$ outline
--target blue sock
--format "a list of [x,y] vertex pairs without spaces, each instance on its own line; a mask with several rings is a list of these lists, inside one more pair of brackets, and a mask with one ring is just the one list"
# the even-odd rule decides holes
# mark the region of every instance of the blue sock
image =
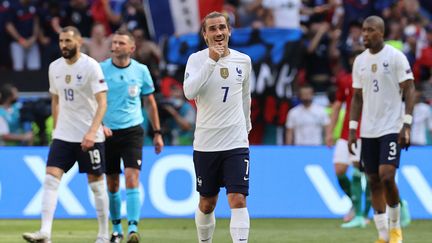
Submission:
[[138,228],[137,226],[139,221],[140,215],[140,209],[141,207],[139,199],[139,192],[138,188],[128,188],[127,190],[126,188],[127,208],[128,229],[128,233],[132,232],[130,231],[138,232]]
[[119,191],[118,191],[114,193],[108,192],[109,200],[109,205],[110,215],[113,226],[113,232],[117,232],[121,234],[123,232],[121,224],[121,195]]

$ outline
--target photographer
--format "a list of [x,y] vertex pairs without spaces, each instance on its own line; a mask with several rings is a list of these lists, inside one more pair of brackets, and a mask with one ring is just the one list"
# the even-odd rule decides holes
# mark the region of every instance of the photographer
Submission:
[[18,97],[18,92],[17,88],[10,84],[5,84],[0,87],[0,145],[33,145],[33,134],[31,130],[31,126],[24,126],[20,119],[20,112],[21,104],[17,103]]
[[181,85],[178,83],[174,83],[170,85],[170,98],[160,101],[159,104],[161,109],[160,113],[161,119],[164,142],[168,145],[192,145],[193,137],[193,131],[195,124],[195,120],[196,112],[189,102],[186,102]]

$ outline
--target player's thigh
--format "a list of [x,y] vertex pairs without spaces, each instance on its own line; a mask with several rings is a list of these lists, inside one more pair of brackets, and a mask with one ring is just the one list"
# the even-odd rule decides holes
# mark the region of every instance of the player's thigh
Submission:
[[48,157],[47,166],[56,167],[62,169],[65,173],[70,170],[75,163],[77,159],[77,155],[75,151],[77,147],[81,147],[79,143],[73,143],[60,140],[54,139],[50,146]]
[[193,158],[194,166],[196,177],[196,190],[204,197],[212,197],[218,194],[222,185],[222,172],[221,163],[222,165],[221,157],[222,159],[221,152],[209,152],[193,151]]
[[228,151],[225,151],[223,161],[223,184],[225,185],[227,193],[240,193],[245,195],[249,195],[249,179],[250,165],[249,148],[239,148]]
[[361,152],[361,158],[362,166],[364,170],[367,174],[378,174],[379,170],[380,158],[380,152],[379,139],[377,138],[362,138],[361,141],[362,145]]
[[389,134],[383,136],[379,138],[380,144],[379,143],[380,149],[380,164],[390,164],[396,167],[397,168],[399,168],[401,149],[398,143],[398,134]]
[[93,148],[87,151],[82,151],[82,148],[75,150],[78,155],[79,172],[84,173],[96,175],[100,175],[105,172],[105,147],[104,143],[95,143]]
[[336,164],[341,164],[350,165],[349,155],[348,146],[347,140],[343,139],[338,139],[336,143],[334,148],[333,159],[333,163]]
[[144,132],[141,126],[137,126],[130,128],[128,128],[122,136],[123,136],[122,144],[120,152],[120,156],[122,157],[125,168],[133,168],[141,170],[142,162],[142,150],[144,138]]

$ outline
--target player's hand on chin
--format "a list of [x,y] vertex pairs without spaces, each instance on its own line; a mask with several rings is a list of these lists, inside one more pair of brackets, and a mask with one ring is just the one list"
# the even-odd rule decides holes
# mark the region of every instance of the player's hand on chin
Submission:
[[91,149],[94,145],[95,141],[95,134],[91,133],[87,133],[84,137],[82,143],[81,142],[81,147],[83,151],[87,151]]
[[223,46],[218,44],[214,44],[214,45],[209,46],[209,57],[215,61],[216,63],[222,56],[224,52],[224,48]]

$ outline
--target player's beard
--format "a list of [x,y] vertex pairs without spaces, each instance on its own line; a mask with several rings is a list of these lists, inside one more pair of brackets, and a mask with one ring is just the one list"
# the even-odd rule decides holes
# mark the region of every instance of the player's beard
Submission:
[[66,59],[71,59],[77,54],[78,50],[78,49],[76,46],[70,49],[66,48],[62,49],[62,56]]

